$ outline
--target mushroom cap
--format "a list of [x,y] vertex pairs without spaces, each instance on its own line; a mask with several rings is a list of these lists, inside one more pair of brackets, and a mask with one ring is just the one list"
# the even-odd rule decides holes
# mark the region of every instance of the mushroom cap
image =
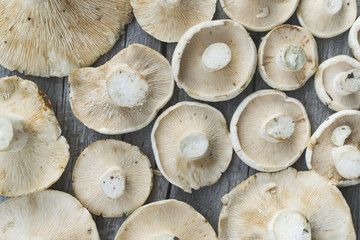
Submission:
[[[133,44],[121,51],[105,64],[97,68],[88,68],[78,69],[72,72],[69,77],[70,89],[70,103],[75,116],[88,127],[98,132],[105,134],[121,134],[135,131],[145,127],[153,120],[157,113],[170,99],[173,93],[174,85],[171,68],[168,60],[159,53],[152,49],[143,45],[137,44]],[[136,106],[131,108],[118,106],[112,102],[108,94],[107,88],[106,77],[123,64],[139,72],[145,79],[149,86],[149,92],[143,105]]]
[[339,174],[331,157],[332,149],[337,146],[332,144],[331,139],[333,131],[338,127],[346,125],[350,127],[352,131],[350,136],[346,139],[345,144],[351,144],[358,146],[360,135],[359,127],[360,121],[360,112],[353,110],[343,110],[332,115],[321,124],[312,136],[308,145],[306,152],[306,161],[307,167],[321,175],[332,183],[340,187],[344,187],[359,184],[360,182],[360,178],[354,179],[345,179]]
[[61,129],[51,106],[51,103],[44,93],[35,83],[14,76],[0,79],[0,113],[5,114],[15,114],[23,117],[28,127],[30,136],[28,142],[20,151],[14,152],[0,152],[0,195],[9,196],[18,196],[42,190],[49,187],[60,178],[69,160],[69,146],[65,138],[61,134]]
[[45,190],[40,192],[31,194],[21,197],[10,199],[0,205],[0,230],[0,239],[14,240],[23,239],[50,239],[48,240],[63,239],[90,240],[99,240],[98,231],[90,213],[73,197],[69,194],[63,192],[52,190]]
[[316,74],[314,83],[316,92],[321,102],[328,106],[331,110],[337,111],[349,109],[360,109],[360,93],[351,94],[346,96],[343,96],[337,93],[333,85],[335,77],[338,73],[346,72],[352,69],[360,69],[360,62],[353,58],[349,56],[345,55],[340,55],[331,58],[321,63]]
[[315,36],[319,38],[330,38],[342,34],[350,28],[354,22],[357,16],[357,0],[352,0],[342,1],[342,6],[341,10],[337,13],[333,15],[329,15],[324,11],[323,7],[325,0],[320,0],[316,1],[310,0],[301,0],[297,11],[297,15],[299,22],[303,27],[307,29]]
[[91,65],[99,57],[111,49],[124,29],[124,25],[131,21],[132,17],[131,13],[132,9],[129,0],[107,0],[100,2],[96,0],[52,1],[29,1],[17,0],[9,1],[1,0],[0,9],[6,9],[0,16],[1,27],[0,32],[2,39],[0,43],[0,64],[11,70],[17,70],[28,75],[47,77],[52,76],[61,77],[69,75],[74,69]]
[[[233,147],[235,151],[242,161],[256,170],[270,172],[282,170],[290,166],[298,160],[305,149],[310,138],[311,132],[311,127],[306,110],[301,102],[294,98],[288,97],[285,93],[274,90],[260,90],[250,95],[242,101],[233,115],[230,126],[230,134]],[[262,138],[259,130],[268,117],[280,113],[290,116],[295,122],[295,131],[289,139],[276,143],[269,142]]]
[[[316,71],[318,67],[318,53],[316,41],[309,31],[301,27],[293,25],[282,25],[269,32],[263,39],[259,47],[258,56],[259,64],[258,68],[261,76],[267,84],[273,88],[285,91],[295,90],[303,86]],[[278,53],[285,47],[291,45],[296,45],[302,47],[306,56],[306,62],[303,68],[298,71],[293,72],[284,70],[280,68],[276,61]]]
[[211,20],[212,19],[216,9],[216,0],[180,0],[179,6],[171,7],[167,7],[166,4],[163,4],[164,0],[130,0],[136,19],[143,30],[158,40],[165,42],[178,42],[181,37],[189,28],[202,22]]
[[[112,139],[108,140],[101,140],[94,143],[87,147],[80,155],[75,165],[73,173],[73,184],[74,194],[87,209],[92,213],[96,215],[102,215],[105,217],[120,217],[124,214],[129,214],[139,207],[144,204],[150,193],[152,188],[153,179],[153,175],[149,159],[137,147],[121,141]],[[101,177],[107,170],[114,166],[120,166],[125,174],[125,190],[122,196],[115,199],[111,199],[105,195],[101,187],[100,182]]]
[[[299,0],[256,0],[258,1],[250,0],[244,0],[240,1],[234,0],[219,0],[225,13],[233,20],[240,23],[246,28],[251,31],[260,32],[268,31],[285,22],[292,16],[299,4]],[[268,14],[263,17],[256,17],[264,11],[265,11],[266,7],[268,8]]]
[[[202,104],[194,102],[180,102],[164,111],[158,118],[155,123],[151,135],[152,147],[154,152],[156,163],[165,178],[171,183],[177,186],[187,192],[191,192],[193,188],[196,190],[204,186],[208,186],[217,182],[230,163],[233,152],[225,118],[220,111],[206,104]],[[198,131],[204,133],[208,139],[209,143],[208,154],[200,159],[193,161],[187,161],[179,152],[179,143],[185,132]]]
[[[206,101],[215,102],[228,100],[237,96],[248,86],[251,81],[256,69],[257,58],[256,53],[256,46],[247,31],[239,24],[230,20],[215,20],[201,23],[191,28],[183,35],[175,49],[172,60],[173,74],[179,88],[183,88],[187,94],[193,98]],[[216,43],[226,43],[232,52],[232,58],[229,64],[222,69],[215,72],[208,72],[203,69],[201,61],[203,53],[210,45]]]
[[360,41],[359,43],[360,37],[360,17],[359,17],[352,26],[349,32],[349,34],[348,38],[349,46],[353,54],[356,58],[356,59],[360,60]]
[[219,227],[219,240],[240,239],[270,239],[269,234],[268,225],[273,217],[281,210],[296,210],[301,212],[307,219],[310,223],[312,239],[356,240],[356,236],[352,221],[350,210],[340,191],[336,187],[331,185],[323,178],[312,171],[302,172],[297,172],[293,167],[280,172],[274,173],[260,173],[256,174],[240,184],[222,198],[223,206],[220,214]]
[[137,209],[121,226],[114,240],[144,240],[153,239],[160,234],[170,234],[175,235],[174,239],[199,240],[216,240],[217,238],[216,233],[204,217],[188,204],[177,200],[162,200],[164,201],[153,202]]

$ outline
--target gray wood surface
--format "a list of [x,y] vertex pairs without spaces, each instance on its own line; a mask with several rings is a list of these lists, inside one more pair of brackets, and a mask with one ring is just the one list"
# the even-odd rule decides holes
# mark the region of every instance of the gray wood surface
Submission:
[[[22,75],[17,72],[12,72],[0,67],[0,77],[15,75],[34,81],[47,94],[51,101],[55,112],[62,128],[63,134],[70,144],[71,158],[65,172],[59,180],[52,188],[73,194],[71,186],[71,176],[73,167],[78,156],[90,143],[102,139],[112,138],[122,140],[138,146],[150,158],[153,168],[157,169],[151,147],[150,136],[153,122],[142,130],[128,134],[113,136],[108,136],[100,134],[88,129],[76,119],[71,110],[68,99],[68,88],[67,78],[58,78],[46,79]],[[208,220],[217,232],[218,217],[222,206],[220,199],[234,187],[256,172],[243,163],[234,153],[232,162],[217,184],[210,187],[206,187],[189,194],[172,185],[163,177],[155,176],[153,190],[147,202],[151,202],[170,198],[174,198],[188,203],[208,219]],[[126,33],[122,35],[120,39],[111,51],[99,59],[93,66],[100,66],[110,59],[123,48],[133,43],[140,43],[148,46],[162,53],[171,61],[172,54],[176,45],[163,43],[154,39],[143,31],[134,19],[126,28]],[[306,106],[311,122],[313,132],[333,112],[318,100],[313,85],[313,77],[304,87],[296,91],[287,92],[288,95],[297,98]],[[330,39],[317,39],[320,63],[329,58],[341,54],[351,55],[347,41],[348,31],[340,36]],[[237,97],[229,101],[209,104],[220,110],[224,115],[229,123],[233,113],[241,101],[248,95],[256,90],[269,88],[257,72],[253,80],[246,90]],[[359,239],[360,219],[360,185],[341,189],[351,209],[355,228]],[[94,216],[100,235],[101,239],[106,240],[114,239],[117,231],[127,217],[109,219]],[[193,101],[185,92],[176,87],[174,95],[164,109],[180,101],[188,100]],[[307,170],[304,155],[293,166],[299,170]],[[261,39],[267,33],[250,33],[257,47],[259,46]],[[219,3],[214,19],[222,19],[227,18]],[[299,25],[295,15],[287,23]],[[0,202],[5,200],[4,196],[0,198]]]

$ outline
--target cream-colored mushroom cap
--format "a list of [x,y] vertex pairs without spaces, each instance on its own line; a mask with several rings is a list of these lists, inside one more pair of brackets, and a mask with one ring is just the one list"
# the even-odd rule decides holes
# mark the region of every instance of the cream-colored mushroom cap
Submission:
[[183,202],[176,200],[163,200],[145,205],[134,212],[123,224],[120,228],[114,240],[216,240],[217,238],[216,233],[204,217],[189,205]]
[[75,165],[72,179],[74,192],[76,196],[85,207],[92,213],[96,215],[101,215],[105,217],[120,217],[124,214],[129,214],[139,207],[144,204],[152,189],[153,177],[152,171],[149,159],[137,147],[121,141],[109,139],[111,140],[101,140],[94,143],[87,147],[80,155]]
[[341,187],[354,185],[360,183],[360,151],[359,147],[360,135],[359,127],[360,123],[360,111],[350,110],[343,110],[332,115],[323,122],[311,137],[306,153],[306,162],[309,169],[315,171],[334,184]]
[[268,31],[281,24],[285,22],[292,16],[299,4],[299,0],[240,0],[242,1],[234,0],[220,0],[223,9],[227,15],[233,20],[240,23],[246,28],[251,31],[260,32]]
[[103,1],[93,0],[54,1],[50,0],[33,1],[15,0],[10,1],[0,0],[0,9],[4,10],[0,17],[1,26],[0,31],[1,38],[0,45],[0,64],[11,70],[17,70],[29,75],[45,77],[53,76],[60,77],[69,75],[74,69],[91,65],[99,57],[111,49],[123,31],[125,26],[132,18],[130,0],[107,0]]
[[152,49],[143,45],[133,44],[119,52],[118,54],[105,64],[97,68],[84,68],[73,71],[69,77],[70,89],[70,103],[75,116],[88,127],[98,132],[105,134],[119,134],[131,132],[138,130],[146,126],[153,120],[157,113],[170,99],[173,93],[174,85],[171,68],[168,60],[159,53]]
[[349,32],[348,40],[349,46],[356,59],[360,60],[360,16],[355,22],[351,28]]
[[241,102],[234,114],[231,121],[230,128],[231,141],[235,151],[242,161],[256,170],[270,172],[282,170],[290,166],[299,159],[305,149],[310,138],[311,132],[311,128],[309,119],[305,109],[301,102],[296,99],[288,97],[285,93],[274,90],[260,90],[250,95]]
[[59,179],[63,172],[69,160],[69,146],[66,140],[61,134],[60,126],[52,109],[50,101],[39,87],[32,82],[15,77],[0,78],[0,195],[11,196],[18,196],[38,191],[47,188]]
[[334,186],[313,171],[297,172],[293,167],[280,172],[274,173],[259,173],[247,179],[232,190],[222,198],[223,206],[220,214],[219,227],[219,240],[248,239],[293,240],[330,239],[335,240],[356,240],[356,235],[351,216],[350,210],[340,191]]
[[181,102],[165,110],[157,119],[152,130],[151,139],[156,162],[158,167],[167,180],[187,192],[191,192],[193,188],[196,190],[204,186],[208,186],[216,183],[227,168],[232,158],[232,147],[225,118],[218,110],[206,104],[202,104],[194,102]]
[[178,42],[181,37],[189,28],[202,22],[211,20],[212,19],[216,9],[216,0],[130,0],[136,19],[142,28],[142,29],[155,38],[164,42]]
[[94,240],[99,240],[98,231],[90,213],[73,197],[69,194],[63,192],[52,190],[45,190],[40,192],[31,194],[21,197],[10,199],[0,205],[0,239],[13,240],[25,239],[34,240],[55,240],[59,239]]
[[316,92],[320,100],[331,109],[335,111],[350,109],[360,109],[360,63],[355,59],[345,55],[341,55],[329,59],[320,64],[319,68],[316,74],[314,83]]
[[285,91],[295,90],[303,86],[317,70],[318,66],[318,52],[316,42],[310,32],[301,27],[293,25],[282,25],[272,30],[263,38],[259,48],[258,58],[259,60],[259,72],[266,83],[273,88]]
[[213,102],[224,101],[235,97],[243,91],[248,85],[252,79],[256,68],[257,59],[256,54],[256,47],[250,36],[241,25],[230,20],[218,20],[212,21],[204,22],[191,28],[183,35],[175,49],[172,60],[173,74],[179,88],[183,88],[188,95],[196,99]]
[[330,38],[342,34],[350,28],[354,22],[357,16],[357,0],[316,0],[318,1],[310,0],[301,0],[297,12],[297,16],[299,21],[302,26],[306,28],[315,36],[321,38]]

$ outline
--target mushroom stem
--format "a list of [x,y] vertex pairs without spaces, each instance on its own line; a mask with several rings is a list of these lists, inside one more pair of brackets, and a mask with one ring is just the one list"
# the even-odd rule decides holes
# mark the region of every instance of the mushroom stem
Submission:
[[291,72],[295,72],[301,70],[305,66],[306,60],[306,54],[303,48],[297,45],[290,45],[284,49],[280,50],[276,58],[276,62],[277,64],[282,70]]
[[193,131],[186,134],[182,137],[181,137],[179,145],[179,151],[182,156],[188,161],[194,161],[205,157],[208,153],[209,145],[209,141],[207,137],[204,133],[196,131]]
[[0,152],[15,152],[19,151],[24,148],[27,143],[29,139],[29,131],[24,119],[20,116],[13,114],[0,114]]
[[160,4],[165,7],[171,9],[172,9],[179,6],[181,2],[181,0],[161,0]]
[[271,143],[278,143],[288,139],[292,136],[295,130],[295,121],[289,116],[282,113],[278,113],[269,117],[263,124],[260,130],[260,134],[263,139]]
[[267,6],[265,7],[264,7],[262,11],[258,14],[257,13],[256,18],[262,19],[267,17],[268,16],[270,11],[268,6]]
[[298,211],[294,210],[284,210],[278,212],[271,220],[269,227],[270,239],[273,240],[287,240],[291,239],[304,240],[311,240],[311,227],[309,222],[305,215]]
[[143,105],[146,101],[149,90],[149,85],[146,79],[138,72],[134,70],[127,66],[121,66],[121,67],[112,72],[107,78],[107,90],[110,98],[113,103],[117,105],[122,107],[126,107],[130,108]]
[[173,234],[160,234],[150,240],[181,240]]
[[360,69],[352,69],[352,70],[345,72],[340,73],[336,75],[333,84],[334,84],[334,88],[339,95],[345,96],[353,94],[360,92]]
[[338,13],[339,13],[342,8],[343,2],[343,0],[324,0],[323,3],[324,4],[323,6],[324,12],[328,15],[332,16]]
[[345,146],[337,147],[333,148],[332,153],[332,157],[333,161],[338,173],[343,177],[346,179],[355,179],[360,177],[360,152],[358,148],[356,146],[352,145],[343,145]]
[[207,72],[214,72],[222,69],[226,67],[230,62],[232,57],[232,53],[230,48],[227,44],[223,43],[214,43],[207,47],[202,56],[202,65],[203,69]]
[[339,147],[342,146],[343,146],[346,140],[350,135],[352,131],[350,127],[346,125],[338,127],[333,131],[331,138],[331,142],[335,145]]
[[126,185],[126,176],[121,166],[114,166],[112,167],[111,167],[101,176],[100,180],[100,184],[103,191],[106,196],[112,199],[116,199],[120,197],[124,194]]

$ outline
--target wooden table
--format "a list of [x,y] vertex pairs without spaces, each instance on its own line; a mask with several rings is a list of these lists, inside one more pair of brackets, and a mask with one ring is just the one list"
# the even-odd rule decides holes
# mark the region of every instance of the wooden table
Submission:
[[[143,129],[133,133],[114,136],[108,136],[97,133],[89,129],[77,120],[72,112],[68,99],[69,91],[67,78],[53,78],[49,79],[27,76],[0,67],[0,77],[6,76],[17,75],[25,79],[34,81],[47,95],[50,99],[62,129],[63,134],[69,142],[71,154],[71,158],[63,175],[51,188],[67,192],[73,194],[71,184],[71,174],[76,160],[80,153],[90,144],[98,140],[112,138],[122,140],[137,146],[150,158],[153,168],[157,168],[151,146],[150,135],[153,126],[153,122]],[[235,153],[228,169],[223,175],[217,184],[210,187],[206,187],[189,194],[172,185],[163,177],[155,176],[153,189],[147,203],[170,198],[185,201],[206,217],[217,232],[218,217],[222,206],[220,199],[234,187],[256,172],[243,163]],[[94,66],[102,65],[122,49],[133,43],[138,43],[146,45],[160,52],[170,60],[176,44],[166,44],[154,39],[143,31],[134,19],[127,27],[126,31],[110,52],[106,54],[97,61]],[[304,105],[310,117],[313,132],[333,112],[319,101],[315,92],[312,77],[306,85],[297,91],[287,92],[289,96],[299,99]],[[331,57],[342,54],[352,55],[347,43],[348,31],[340,36],[329,39],[317,39],[319,58],[319,63]],[[269,88],[257,71],[253,80],[246,90],[237,97],[229,101],[209,104],[220,110],[224,115],[229,123],[233,113],[241,101],[251,93],[257,90]],[[357,230],[357,236],[360,240],[360,185],[340,189],[341,190],[351,209],[355,229]],[[126,217],[113,219],[94,216],[101,240],[112,240]],[[164,109],[180,101],[194,101],[183,91],[175,87],[175,91],[171,100]],[[304,155],[293,166],[299,170],[307,170]],[[257,47],[259,46],[261,39],[267,33],[250,33]],[[218,2],[215,19],[222,19],[227,18]],[[299,25],[295,14],[287,23]],[[0,202],[6,199],[0,196]],[[360,10],[360,1],[358,5]]]

